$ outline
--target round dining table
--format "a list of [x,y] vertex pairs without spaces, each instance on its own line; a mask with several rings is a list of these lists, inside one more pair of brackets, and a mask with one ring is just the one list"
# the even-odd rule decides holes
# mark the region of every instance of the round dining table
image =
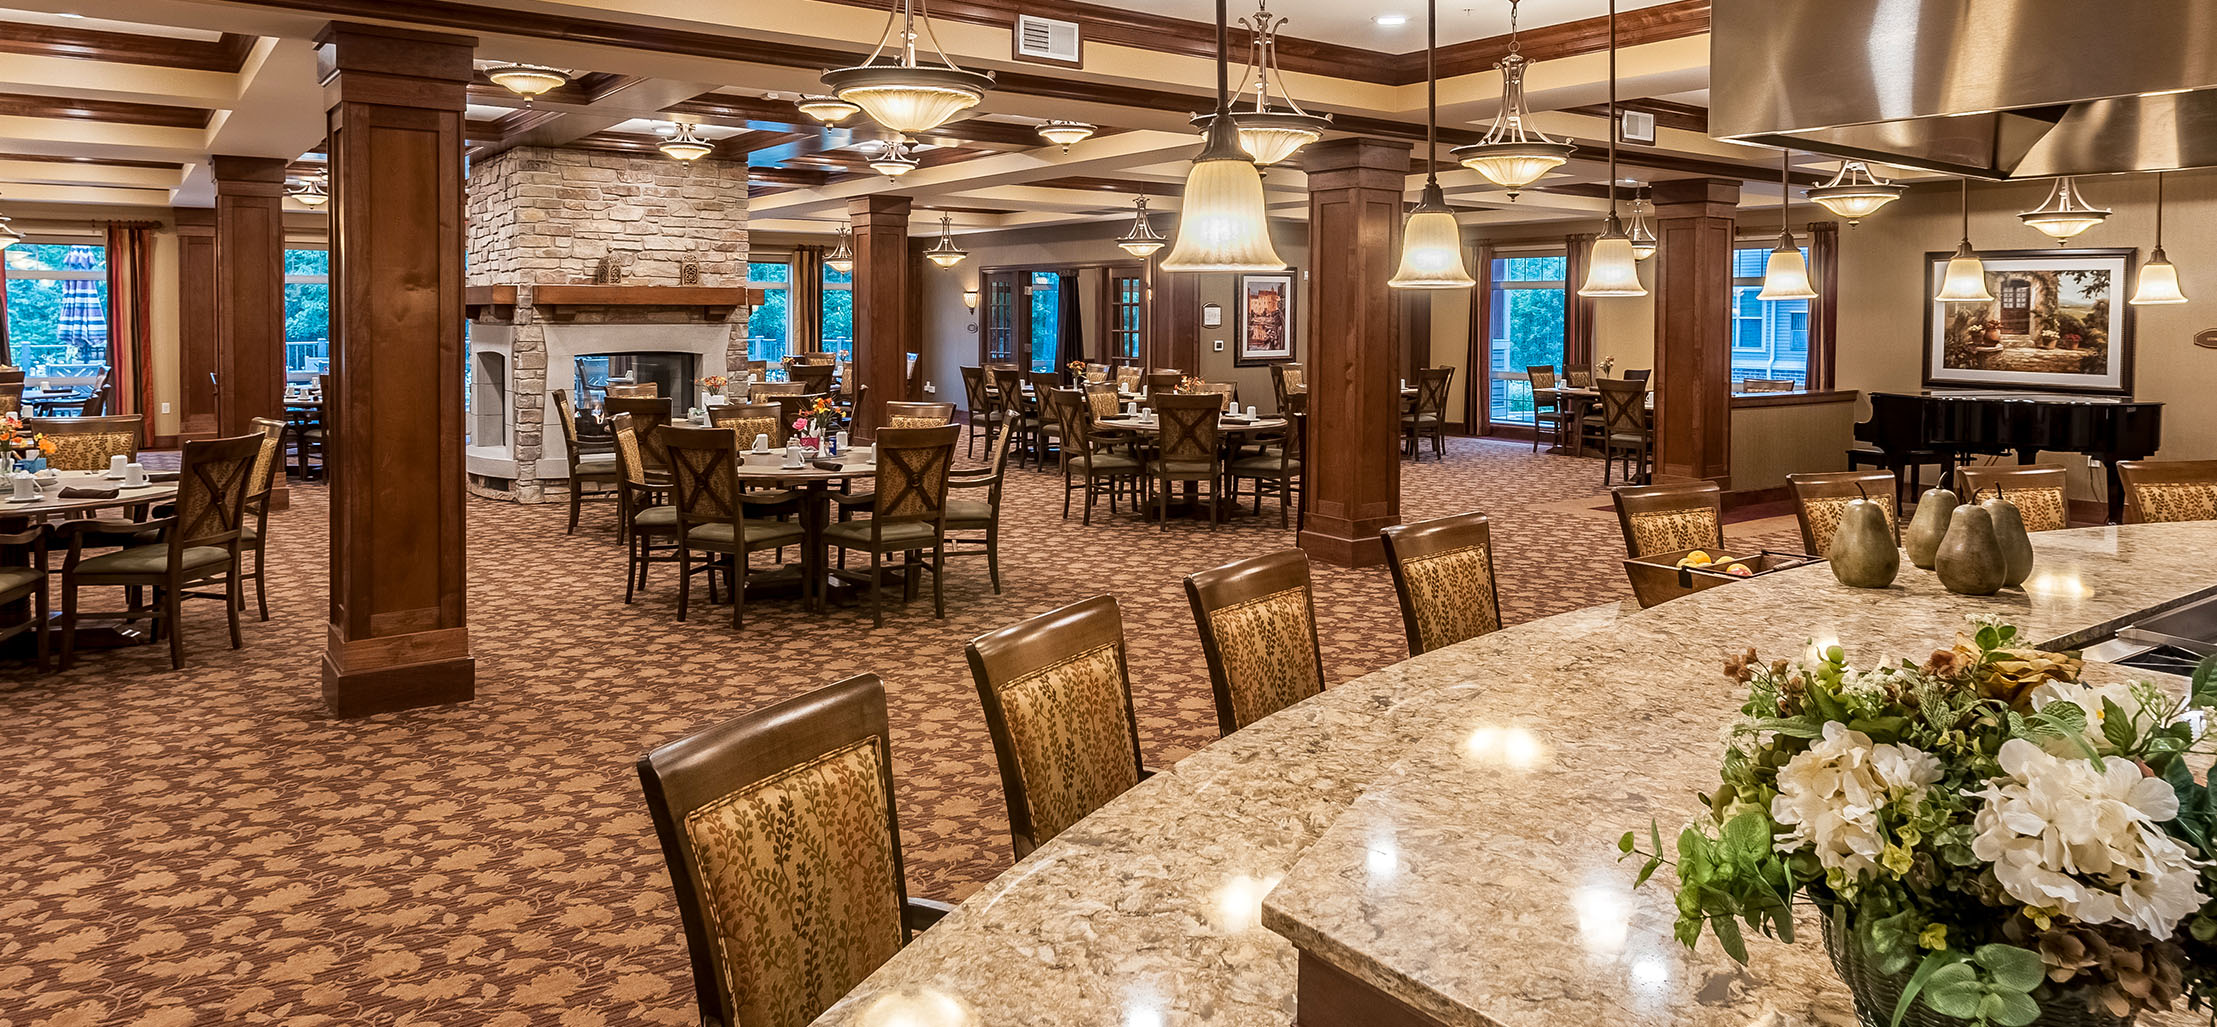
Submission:
[[[805,460],[800,467],[786,466],[783,451],[755,452],[741,449],[735,473],[742,485],[790,489],[795,498],[804,535],[797,579],[804,600],[821,604],[833,583],[822,535],[829,522],[829,483],[874,478],[877,472],[873,449],[867,459],[857,460],[851,450],[838,456]],[[773,572],[758,577],[749,575],[750,596],[755,588],[770,591],[793,586],[795,577]]]
[[[40,498],[31,502],[18,502],[12,498],[12,486],[0,486],[0,524],[33,520],[44,521],[62,517],[82,516],[106,510],[125,508],[173,499],[177,493],[177,481],[150,482],[139,487],[122,487],[122,482],[106,478],[106,471],[57,471],[53,483],[42,485]],[[114,496],[63,496],[69,489],[84,490],[114,490]]]
[[[1291,423],[1284,417],[1231,418],[1220,417],[1218,425],[1224,441],[1236,447],[1244,442],[1245,437],[1258,433],[1285,429]],[[1160,417],[1119,415],[1112,417],[1097,418],[1095,424],[1101,429],[1139,435],[1155,435],[1161,432]],[[1198,482],[1186,481],[1184,498],[1177,504],[1187,516],[1198,517],[1208,509],[1198,500]],[[1226,502],[1218,498],[1219,512],[1227,516],[1239,516],[1240,510],[1237,502]],[[1144,516],[1154,517],[1150,511],[1143,510]]]

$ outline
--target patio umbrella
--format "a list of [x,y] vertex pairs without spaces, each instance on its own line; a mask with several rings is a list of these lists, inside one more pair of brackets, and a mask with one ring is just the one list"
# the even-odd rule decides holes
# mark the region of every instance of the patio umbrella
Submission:
[[[63,280],[57,327],[57,340],[69,347],[69,361],[78,363],[105,362],[107,358],[108,319],[102,292],[103,281],[91,278]],[[62,270],[89,271],[97,269],[96,248],[89,246],[70,246],[62,262]]]

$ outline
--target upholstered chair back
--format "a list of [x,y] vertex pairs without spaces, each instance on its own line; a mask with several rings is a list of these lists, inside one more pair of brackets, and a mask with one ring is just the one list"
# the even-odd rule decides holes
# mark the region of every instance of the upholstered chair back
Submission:
[[29,418],[24,420],[24,430],[29,433],[46,434],[56,447],[47,458],[48,465],[58,470],[106,470],[113,456],[122,455],[133,461],[138,458],[143,419],[135,415],[62,418]]
[[1793,497],[1805,553],[1821,557],[1827,554],[1848,503],[1865,498],[1879,504],[1898,545],[1900,529],[1896,507],[1897,479],[1891,471],[1846,471],[1789,474],[1787,478]]
[[1300,549],[1289,549],[1190,575],[1184,581],[1210,671],[1221,733],[1227,735],[1321,691],[1324,685],[1307,556]]
[[2117,466],[2125,488],[2125,523],[2145,523],[2217,520],[2217,460],[2194,461],[2120,461]]
[[1409,651],[1414,656],[1496,631],[1502,624],[1488,516],[1473,512],[1385,528],[1381,534],[1400,604]]
[[1959,468],[1956,473],[1962,499],[1966,502],[1980,502],[2001,496],[2017,507],[2028,533],[2069,528],[2068,510],[2065,491],[2066,471],[2061,465],[2030,465],[2026,466],[1976,466]]
[[1696,549],[1715,550],[1724,547],[1720,488],[1715,482],[1616,487],[1612,495],[1629,556],[1635,560],[1654,554]]

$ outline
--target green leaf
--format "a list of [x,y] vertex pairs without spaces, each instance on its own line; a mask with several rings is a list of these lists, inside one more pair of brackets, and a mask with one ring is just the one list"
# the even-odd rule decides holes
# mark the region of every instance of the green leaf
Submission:
[[1632,852],[1635,846],[1634,833],[1629,830],[1623,834],[1618,843],[1618,847],[1621,853],[1628,854]]
[[1758,862],[1768,855],[1772,847],[1769,816],[1760,811],[1750,810],[1735,817],[1724,825],[1721,838],[1727,859],[1752,864]]
[[1926,1005],[1942,1015],[1965,1019],[1970,1019],[1978,1015],[1978,1007],[1986,992],[1976,978],[1976,974],[1968,962],[1954,961],[1934,971],[1927,980],[1923,996]]
[[1749,958],[1745,943],[1738,924],[1729,916],[1717,916],[1711,922],[1711,927],[1725,951],[1738,963],[1745,965]]
[[2206,658],[2199,664],[2191,677],[2190,704],[2196,707],[2201,707],[2217,704],[2217,654]]
[[2045,967],[2041,955],[2029,949],[1996,943],[1980,946],[1974,953],[1974,961],[1989,972],[1995,987],[2014,992],[2029,993],[2045,979]]
[[1931,953],[1924,959],[1915,972],[1905,984],[1892,1016],[1890,1027],[1899,1027],[1914,999],[1924,988],[1937,971],[1961,958],[1948,950],[1939,950]]
[[2039,1004],[2028,994],[2020,992],[1998,992],[1989,997],[1999,1001],[1996,1010],[1993,1014],[1994,1021],[2006,1027],[2024,1027],[2038,1018],[2041,1011]]
[[1634,880],[1633,887],[1637,888],[1645,884],[1662,864],[1661,860],[1651,858],[1643,866]]
[[2121,752],[2131,749],[2136,738],[2136,733],[2130,716],[2113,700],[2105,698],[2103,704],[2102,734],[2114,748]]

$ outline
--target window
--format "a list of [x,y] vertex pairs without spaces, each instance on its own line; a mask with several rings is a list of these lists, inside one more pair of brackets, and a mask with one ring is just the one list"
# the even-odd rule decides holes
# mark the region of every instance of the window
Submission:
[[789,300],[790,286],[790,265],[782,261],[774,262],[751,262],[748,267],[748,285],[764,289],[764,299],[749,312],[749,360],[781,361],[789,354],[791,327]]
[[1491,422],[1528,425],[1535,424],[1533,399],[1526,367],[1541,365],[1559,366],[1564,358],[1567,257],[1560,255],[1496,258],[1491,265],[1488,340],[1490,366],[1489,415]]
[[81,387],[88,392],[108,366],[107,252],[104,244],[66,243],[19,243],[4,250],[8,338],[12,362],[25,369],[27,381],[54,387]]
[[[1734,250],[1732,293],[1732,378],[1735,385],[1750,378],[1794,381],[1798,387],[1807,385],[1809,370],[1809,302],[1805,300],[1766,301],[1758,299],[1771,246],[1740,248]],[[1805,261],[1809,250],[1802,248]]]
[[1061,336],[1061,315],[1062,276],[1054,272],[1034,272],[1031,276],[1030,303],[1030,352],[1029,369],[1034,372],[1055,372]]
[[1111,320],[1109,330],[1111,359],[1117,363],[1139,364],[1143,312],[1144,280],[1137,272],[1111,271],[1109,276]]
[[851,361],[853,344],[853,310],[852,273],[836,271],[827,267],[824,272],[822,301],[820,311],[822,350],[839,354],[841,361]]
[[306,382],[329,371],[329,253],[321,249],[287,249],[284,255],[285,374],[288,382]]

